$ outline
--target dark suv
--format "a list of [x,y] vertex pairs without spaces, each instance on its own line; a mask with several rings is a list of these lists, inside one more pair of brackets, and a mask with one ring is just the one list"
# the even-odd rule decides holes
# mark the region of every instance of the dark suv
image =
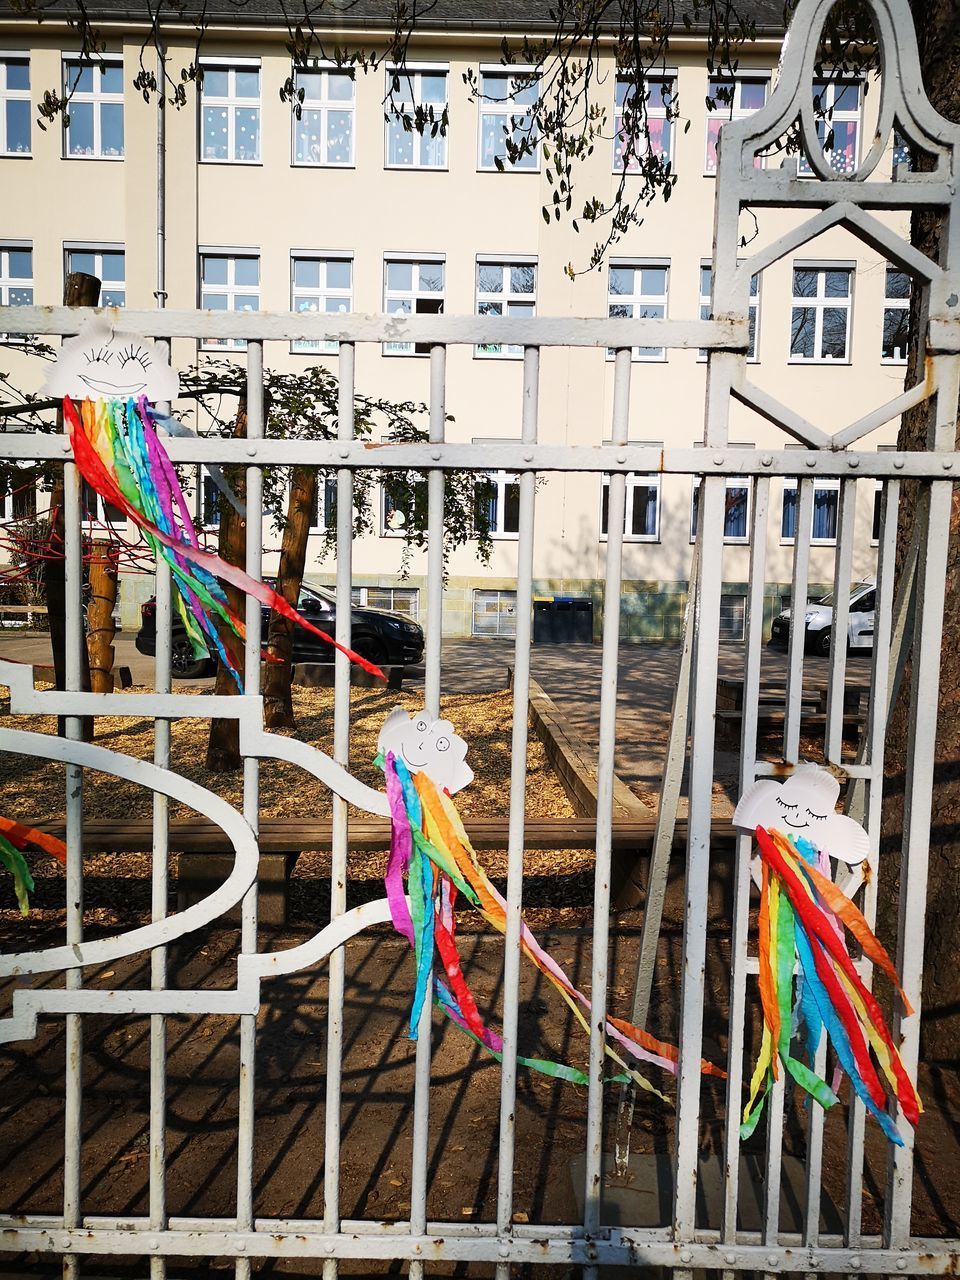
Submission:
[[[351,609],[351,646],[358,654],[379,665],[408,665],[421,662],[424,646],[423,628],[405,616],[378,609],[356,606]],[[171,668],[178,678],[194,678],[214,673],[216,657],[196,658],[179,615],[173,611]],[[334,596],[321,589],[302,585],[297,605],[298,611],[315,626],[333,637],[335,629],[336,605]],[[301,627],[295,627],[293,638],[293,662],[332,662],[335,652],[333,647]],[[136,639],[136,648],[140,652],[153,657],[156,652],[156,601],[153,597],[141,607],[141,627]],[[265,642],[270,611],[264,607],[262,611]]]

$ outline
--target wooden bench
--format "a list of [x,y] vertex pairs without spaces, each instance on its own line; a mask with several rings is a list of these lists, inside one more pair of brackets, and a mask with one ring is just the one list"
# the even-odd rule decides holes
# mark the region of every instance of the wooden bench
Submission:
[[[262,819],[260,828],[259,919],[265,924],[283,924],[286,920],[287,884],[301,852],[332,849],[332,824],[330,819],[310,820],[286,817]],[[232,866],[231,846],[224,832],[207,818],[171,819],[169,826],[169,850],[179,854],[178,910],[203,897],[226,878]],[[118,820],[90,819],[84,823],[84,853],[89,854],[120,852],[153,852],[152,819]],[[525,825],[525,849],[545,850],[593,848],[597,823],[594,818],[571,818],[528,818]],[[622,854],[624,864],[651,851],[656,821],[652,816],[613,821],[613,852]],[[361,853],[388,849],[391,829],[386,819],[352,816],[349,824],[348,849]],[[508,820],[506,815],[493,818],[468,817],[465,826],[477,851],[508,848]],[[728,848],[734,845],[735,833],[729,821],[713,821],[712,840],[718,846]],[[687,845],[687,822],[681,819],[675,828],[674,851],[682,853]],[[64,838],[63,822],[39,822],[35,826]]]

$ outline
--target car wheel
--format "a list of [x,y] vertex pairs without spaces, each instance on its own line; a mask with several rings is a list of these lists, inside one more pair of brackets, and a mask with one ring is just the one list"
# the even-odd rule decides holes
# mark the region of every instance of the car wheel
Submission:
[[195,657],[191,644],[185,637],[173,638],[171,650],[171,668],[175,677],[182,679],[192,679],[201,677],[208,674],[211,664],[209,657],[199,659]]
[[825,628],[814,638],[814,651],[821,656],[829,656],[831,647],[831,628]]
[[371,638],[365,637],[360,639],[351,646],[354,652],[367,661],[380,667],[387,661],[387,653],[382,644]]

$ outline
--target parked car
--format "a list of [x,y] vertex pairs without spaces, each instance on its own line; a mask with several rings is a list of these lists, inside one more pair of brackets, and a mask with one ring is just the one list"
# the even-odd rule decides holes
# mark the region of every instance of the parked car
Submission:
[[[876,580],[868,579],[855,585],[851,592],[847,633],[847,644],[851,650],[872,651],[873,647]],[[824,656],[829,654],[832,641],[834,593],[830,593],[805,605],[805,647]],[[789,607],[774,619],[771,629],[771,643],[787,646],[789,639],[792,611]]]
[[[407,616],[378,609],[354,606],[351,611],[352,648],[361,656],[379,665],[408,665],[421,662],[424,646],[423,629]],[[174,674],[181,678],[194,678],[213,673],[217,660],[212,653],[198,659],[195,655],[179,615],[173,615],[171,664]],[[298,611],[316,627],[333,637],[336,621],[336,601],[333,595],[321,589],[302,585],[297,605]],[[303,628],[295,627],[293,638],[293,662],[332,662],[335,652],[333,647]],[[136,649],[152,657],[156,652],[156,602],[154,596],[141,607],[141,627],[136,639]],[[262,611],[265,637],[270,612],[265,606]]]

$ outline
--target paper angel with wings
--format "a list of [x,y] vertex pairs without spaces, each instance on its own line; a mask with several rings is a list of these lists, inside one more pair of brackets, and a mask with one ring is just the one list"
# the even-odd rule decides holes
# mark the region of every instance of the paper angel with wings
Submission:
[[[156,556],[164,558],[171,569],[176,607],[197,657],[206,657],[209,642],[240,687],[238,668],[221,636],[222,629],[243,640],[246,625],[230,608],[220,579],[230,583],[337,648],[343,647],[309,622],[268,585],[201,548],[178,477],[158,434],[159,427],[171,435],[194,434],[175,418],[158,412],[155,401],[173,399],[179,392],[179,378],[156,343],[115,330],[104,316],[93,316],[76,337],[64,343],[46,383],[47,394],[63,398],[64,421],[68,425],[75,461],[84,479],[108,503],[120,509],[138,527]],[[236,509],[243,511],[218,467],[207,466],[213,480]],[[384,679],[378,668],[350,650],[342,649],[352,661]]]
[[[869,835],[857,822],[836,812],[840,784],[826,769],[804,762],[783,782],[766,779],[756,782],[741,798],[733,817],[734,825],[755,835],[760,897],[759,924],[759,983],[764,1025],[761,1046],[741,1124],[741,1137],[753,1132],[781,1063],[791,1077],[826,1109],[838,1101],[835,1091],[815,1072],[814,1063],[824,1030],[853,1088],[893,1144],[903,1144],[887,1108],[888,1097],[896,1099],[905,1117],[915,1126],[922,1108],[916,1089],[906,1072],[876,999],[862,980],[846,945],[847,932],[857,941],[865,956],[892,981],[907,1015],[912,1012],[890,958],[856,906],[833,881],[830,859],[857,865],[870,857]],[[802,1024],[808,1063],[794,1056],[791,1044],[795,1027]],[[793,978],[799,962],[795,997]]]
[[[506,933],[506,902],[481,867],[451,796],[471,782],[474,775],[466,761],[467,745],[448,721],[434,719],[423,710],[412,717],[397,707],[385,722],[378,741],[378,762],[384,770],[391,813],[392,839],[385,883],[393,925],[414,949],[416,968],[415,992],[410,1015],[410,1036],[414,1038],[433,974],[435,954],[439,956],[446,977],[435,981],[434,998],[450,1020],[499,1059],[503,1040],[484,1022],[462,971],[456,945],[454,907],[459,893],[499,932]],[[608,1015],[604,1031],[628,1056],[677,1072],[677,1048],[661,1042],[629,1023]],[[557,989],[585,1029],[589,1030],[590,1001],[540,946],[525,923],[521,924],[521,949]],[[518,1061],[540,1073],[586,1085],[587,1074],[572,1066],[519,1056]],[[622,1070],[617,1080],[632,1079],[645,1089],[663,1096],[608,1043],[605,1052]],[[704,1061],[703,1071],[724,1075]]]

